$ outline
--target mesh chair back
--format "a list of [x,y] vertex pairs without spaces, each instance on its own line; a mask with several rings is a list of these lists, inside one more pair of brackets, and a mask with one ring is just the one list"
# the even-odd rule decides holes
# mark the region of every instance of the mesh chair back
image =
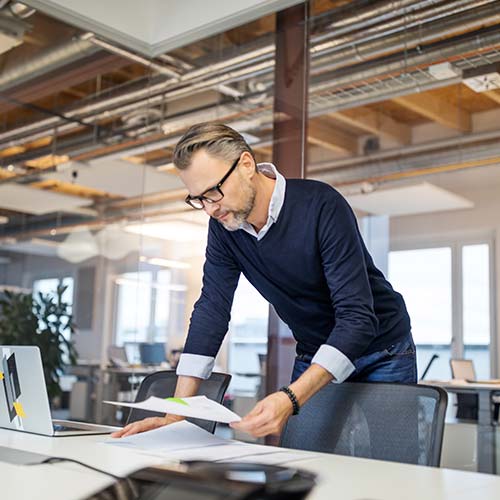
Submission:
[[[166,370],[153,373],[145,377],[141,383],[136,398],[136,402],[142,401],[152,396],[163,398],[174,396],[177,379],[176,374],[174,370]],[[198,393],[221,404],[232,375],[213,372],[209,379],[202,381]],[[161,416],[165,414],[136,409],[132,409],[127,420],[127,424],[141,420],[148,417]],[[188,418],[187,420],[212,433],[215,432],[216,422],[192,418]]]
[[301,409],[299,415],[290,418],[281,436],[281,446],[298,449],[432,466],[439,466],[447,401],[447,394],[443,389],[431,386],[382,383],[344,383],[340,384],[329,384],[312,397]]

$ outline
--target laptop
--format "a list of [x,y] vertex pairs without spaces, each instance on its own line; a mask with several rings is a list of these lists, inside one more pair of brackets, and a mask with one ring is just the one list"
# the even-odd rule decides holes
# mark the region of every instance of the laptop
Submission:
[[13,430],[57,437],[96,434],[107,434],[120,428],[119,427],[107,426],[63,420],[52,420],[51,415],[48,396],[46,389],[40,351],[37,346],[0,346],[0,427]]
[[468,383],[500,385],[500,379],[477,379],[473,361],[469,359],[451,359],[450,364],[452,372],[452,375],[454,379],[464,380]]

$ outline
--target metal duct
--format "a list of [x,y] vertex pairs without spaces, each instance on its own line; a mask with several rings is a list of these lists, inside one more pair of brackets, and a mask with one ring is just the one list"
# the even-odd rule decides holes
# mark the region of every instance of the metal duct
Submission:
[[319,172],[310,173],[309,178],[321,180],[338,186],[343,185],[355,184],[369,180],[374,181],[401,175],[401,177],[411,172],[418,172],[423,174],[427,171],[432,171],[438,168],[452,167],[457,170],[477,165],[483,165],[500,164],[500,146],[497,142],[487,147],[483,146],[471,146],[460,148],[454,148],[441,152],[423,154],[412,157],[406,156],[381,162],[371,162],[369,158],[364,157],[364,166],[355,166],[343,169],[336,169]]
[[2,73],[0,77],[0,91],[3,92],[13,85],[19,85],[26,81],[31,80],[36,77],[64,66],[79,59],[97,52],[99,49],[87,41],[76,39],[57,47],[53,48],[30,60]]
[[321,59],[317,63],[323,71],[331,71],[343,66],[350,65],[354,61],[363,61],[373,59],[381,55],[397,51],[410,49],[419,45],[457,32],[463,32],[484,26],[487,20],[489,24],[500,23],[500,2],[495,2],[495,5],[488,4],[476,9],[461,13],[455,14],[445,19],[438,20],[423,26],[418,25],[401,33],[373,41],[351,44],[349,47],[341,49],[338,54],[332,54],[328,57],[327,64],[321,66]]
[[335,51],[355,45],[366,44],[370,41],[377,39],[384,38],[384,42],[388,40],[388,36],[398,32],[402,32],[401,38],[405,37],[410,39],[408,43],[413,43],[413,38],[408,36],[410,28],[418,27],[417,38],[421,35],[422,27],[426,24],[442,19],[446,21],[447,18],[461,14],[465,16],[467,12],[489,4],[498,4],[498,0],[480,0],[473,2],[469,0],[455,0],[433,8],[406,14],[391,21],[366,28],[353,34],[341,35],[337,31],[332,31],[312,37],[313,46],[311,50],[312,53],[320,52],[324,54]]
[[[271,71],[274,64],[272,60],[235,71],[230,71],[224,74],[215,76],[205,81],[201,80],[207,72],[213,73],[233,63],[242,64],[248,56],[262,58],[268,54],[268,48],[258,48],[250,54],[239,55],[233,59],[222,61],[211,67],[192,70],[181,77],[185,86],[179,87],[179,83],[173,79],[131,93],[110,98],[68,111],[64,114],[69,118],[77,117],[83,121],[91,122],[101,116],[112,117],[126,110],[134,109],[151,103],[151,98],[160,103],[164,96],[170,99],[177,98],[191,93],[195,90],[199,91],[228,82]],[[471,50],[477,50],[485,46],[498,43],[498,36],[491,32],[478,39],[476,34],[470,34],[471,40],[465,41],[457,47],[449,47],[441,50],[441,42],[433,47],[434,51],[430,49],[423,54],[416,54],[403,61],[400,54],[371,66],[371,62],[366,66],[358,65],[352,68],[355,72],[336,73],[328,74],[312,85],[311,91],[315,92],[352,83],[356,79],[363,79],[389,72],[405,71],[407,65],[431,62],[437,58],[452,57],[464,51]],[[23,138],[25,134],[33,134],[36,130],[36,136],[30,136],[25,140],[31,140],[42,135],[49,129],[59,125],[61,120],[50,118],[0,134],[0,141],[19,140]],[[130,103],[124,107],[111,109],[116,106],[120,106],[125,102]],[[68,125],[62,125],[58,130],[67,130]],[[189,82],[189,78],[202,81]],[[95,113],[103,113],[103,115],[89,116]]]

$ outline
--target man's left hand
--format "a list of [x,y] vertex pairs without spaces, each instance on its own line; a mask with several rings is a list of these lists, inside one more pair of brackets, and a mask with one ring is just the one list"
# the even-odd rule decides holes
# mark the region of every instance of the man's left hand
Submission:
[[233,429],[246,432],[257,438],[272,434],[280,434],[287,420],[293,413],[293,407],[291,401],[285,393],[281,392],[275,392],[257,403],[255,407],[241,421],[230,424]]

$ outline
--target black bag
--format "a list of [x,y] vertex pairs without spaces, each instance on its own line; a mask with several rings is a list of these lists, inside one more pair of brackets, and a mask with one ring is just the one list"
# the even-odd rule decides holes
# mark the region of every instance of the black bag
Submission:
[[305,498],[315,483],[315,474],[291,468],[272,465],[244,463],[192,461],[185,462],[179,467],[166,466],[149,467],[138,471],[91,497],[87,500],[127,500],[131,499],[146,500],[218,500],[222,499],[233,500],[297,500]]

